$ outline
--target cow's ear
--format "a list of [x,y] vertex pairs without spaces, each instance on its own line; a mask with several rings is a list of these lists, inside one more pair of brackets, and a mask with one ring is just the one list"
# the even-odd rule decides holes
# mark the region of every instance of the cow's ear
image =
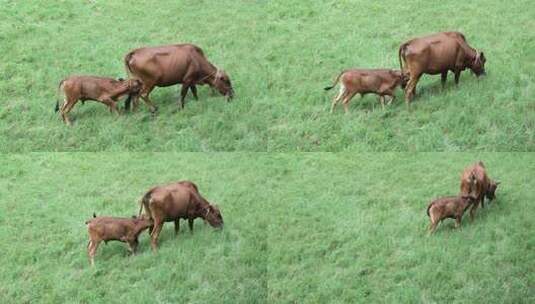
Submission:
[[483,50],[482,52],[481,50],[480,55],[480,60],[484,63],[486,60]]

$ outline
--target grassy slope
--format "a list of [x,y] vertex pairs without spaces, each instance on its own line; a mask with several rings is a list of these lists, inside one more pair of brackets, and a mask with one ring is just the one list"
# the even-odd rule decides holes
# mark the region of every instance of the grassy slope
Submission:
[[[384,1],[377,3],[366,1],[215,1],[160,1],[156,7],[151,1],[131,3],[126,1],[58,1],[53,5],[48,1],[4,1],[0,2],[0,51],[7,60],[0,61],[2,107],[0,111],[0,143],[3,151],[59,150],[220,151],[292,151],[391,150],[446,151],[470,150],[489,151],[532,150],[535,146],[534,138],[535,104],[534,98],[535,40],[533,15],[535,11],[532,1],[440,2],[427,6],[419,1]],[[113,118],[102,105],[91,103],[75,107],[71,115],[77,119],[75,128],[65,128],[53,111],[58,81],[69,74],[91,74],[123,76],[122,56],[133,47],[190,41],[202,46],[211,60],[228,71],[236,87],[237,97],[233,103],[226,105],[221,97],[212,95],[207,88],[200,89],[201,101],[188,103],[185,112],[176,111],[177,88],[156,89],[152,98],[160,107],[160,113],[153,119],[144,106],[135,114]],[[488,77],[478,81],[467,72],[462,75],[460,88],[455,88],[451,80],[444,92],[439,86],[439,77],[426,77],[420,82],[419,97],[410,113],[400,101],[383,112],[372,95],[352,102],[350,115],[344,116],[340,108],[334,116],[327,113],[333,92],[326,93],[322,90],[341,69],[352,67],[397,67],[397,48],[400,43],[415,36],[442,30],[462,30],[474,46],[484,49],[488,59]]]
[[[84,153],[68,154],[7,155],[1,158],[0,187],[0,236],[3,246],[0,264],[5,266],[0,274],[0,294],[5,302],[21,303],[38,299],[48,302],[133,302],[157,300],[162,302],[237,303],[267,302],[274,303],[378,302],[393,303],[411,302],[520,303],[534,300],[535,264],[533,226],[534,155],[526,154],[357,154],[132,154],[111,155]],[[217,232],[197,221],[194,236],[184,228],[178,238],[174,239],[172,225],[165,226],[158,255],[150,253],[147,235],[143,233],[139,256],[125,257],[125,247],[118,243],[111,243],[98,249],[96,269],[89,268],[85,251],[87,238],[83,222],[93,213],[129,216],[137,211],[136,201],[150,185],[183,178],[195,180],[207,198],[221,204],[226,225],[223,231]],[[434,237],[426,237],[425,232],[428,221],[424,210],[432,197],[457,193],[459,174],[463,167],[477,159],[485,160],[491,176],[502,181],[496,202],[478,213],[477,221],[464,220],[462,231],[454,231],[452,220],[442,224]]]
[[[535,186],[532,177],[535,161],[534,156],[527,154],[419,154],[415,155],[382,153],[359,155],[310,155],[301,159],[288,168],[285,178],[292,181],[293,191],[284,197],[288,207],[284,212],[282,224],[269,234],[269,298],[275,302],[348,303],[352,302],[373,303],[528,303],[535,300],[535,263],[533,227],[533,202],[535,197],[530,189]],[[428,218],[425,213],[428,202],[436,197],[458,193],[460,171],[463,167],[478,159],[485,160],[491,177],[503,181],[497,201],[479,213],[472,224],[467,217],[463,222],[462,231],[454,231],[452,221],[442,223],[434,236],[426,237]]]
[[[3,244],[0,262],[4,266],[0,275],[0,297],[2,303],[33,303],[37,301],[49,303],[129,303],[152,302],[177,303],[181,302],[196,303],[240,302],[249,304],[267,296],[266,266],[266,220],[254,215],[256,209],[269,199],[270,191],[263,188],[271,183],[264,178],[270,175],[270,169],[260,162],[252,163],[253,156],[222,155],[154,154],[135,154],[109,155],[88,153],[64,154],[51,153],[42,155],[6,157],[7,161],[2,161],[0,211],[0,238]],[[160,240],[160,249],[157,255],[151,253],[148,235],[144,232],[140,237],[139,255],[127,258],[125,245],[115,241],[99,247],[94,270],[89,267],[86,252],[87,234],[84,222],[95,212],[100,215],[129,216],[138,212],[137,202],[142,193],[155,184],[185,178],[195,180],[207,199],[220,205],[226,224],[225,230],[217,231],[199,221],[195,221],[194,234],[190,234],[186,222],[182,221],[180,235],[175,240],[173,225],[165,225]],[[254,171],[264,171],[266,176],[255,176]]]

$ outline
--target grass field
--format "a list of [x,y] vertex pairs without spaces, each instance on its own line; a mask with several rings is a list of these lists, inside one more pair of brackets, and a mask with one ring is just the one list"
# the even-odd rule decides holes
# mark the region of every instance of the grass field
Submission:
[[[529,303],[535,301],[535,237],[533,233],[535,155],[518,153],[421,153],[417,154],[387,153],[374,154],[326,153],[302,154],[220,153],[193,154],[141,153],[45,153],[20,155],[3,155],[0,159],[0,241],[4,244],[0,258],[0,302],[5,303],[135,303],[144,302],[179,303]],[[85,250],[87,238],[84,222],[92,213],[127,216],[137,212],[137,200],[150,186],[179,179],[193,179],[207,198],[221,206],[226,228],[216,231],[198,221],[193,236],[185,228],[175,239],[171,225],[164,226],[159,253],[152,254],[146,234],[141,235],[139,255],[128,258],[124,244],[110,243],[99,248],[95,268],[89,267]],[[453,229],[453,221],[442,223],[434,236],[425,235],[428,222],[425,212],[428,202],[435,197],[457,193],[461,168],[479,159],[484,160],[492,178],[502,181],[495,202],[478,213],[475,222],[464,219],[461,232]]]
[[[0,145],[2,151],[376,151],[525,151],[535,149],[535,30],[535,5],[530,0],[423,3],[419,1],[232,1],[138,1],[134,4],[128,1],[16,1],[0,0],[0,80],[2,106],[0,110]],[[125,77],[122,58],[131,49],[142,46],[176,43],[191,42],[202,46],[210,60],[228,72],[235,86],[236,98],[229,104],[205,88],[200,89],[200,102],[190,100],[184,111],[176,111],[177,87],[156,89],[152,96],[160,111],[154,118],[143,106],[138,112],[116,118],[102,105],[90,102],[73,108],[74,127],[66,128],[54,110],[58,82],[69,74],[90,74]],[[444,30],[463,31],[472,45],[486,52],[488,77],[478,80],[467,72],[463,73],[459,88],[454,87],[451,77],[445,90],[441,90],[439,77],[423,77],[411,112],[404,107],[402,91],[397,92],[398,101],[383,112],[374,96],[353,100],[349,116],[340,109],[332,116],[328,111],[333,92],[322,91],[342,69],[352,67],[398,67],[397,50],[401,42],[416,36]]]

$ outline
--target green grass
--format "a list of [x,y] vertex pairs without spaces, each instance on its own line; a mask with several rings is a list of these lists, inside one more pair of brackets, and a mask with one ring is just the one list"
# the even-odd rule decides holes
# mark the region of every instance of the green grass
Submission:
[[[0,144],[3,151],[346,151],[526,151],[535,149],[535,77],[535,21],[535,5],[530,0],[422,3],[418,1],[245,1],[146,1],[20,1],[0,0],[0,7],[0,81],[1,108],[0,113]],[[205,88],[201,89],[199,103],[189,98],[185,111],[176,111],[177,87],[156,89],[152,96],[161,111],[153,118],[145,107],[134,113],[115,118],[102,105],[90,102],[84,106],[77,105],[71,113],[76,120],[73,128],[66,128],[53,110],[58,82],[69,74],[92,74],[119,77],[125,75],[122,60],[124,54],[137,46],[190,42],[202,46],[210,60],[228,72],[235,86],[236,98],[229,104]],[[375,96],[354,99],[348,116],[340,109],[332,116],[328,111],[333,92],[322,91],[342,69],[352,67],[398,67],[397,50],[400,43],[416,36],[444,30],[458,30],[464,32],[472,46],[484,50],[488,61],[488,77],[478,80],[467,72],[462,75],[459,88],[454,86],[451,77],[445,90],[441,90],[439,77],[424,77],[418,87],[418,96],[410,113],[402,103],[403,93],[398,91],[398,102],[382,112]]]
[[[528,303],[535,301],[535,238],[533,234],[535,154],[507,153],[382,153],[376,154],[324,153],[302,154],[216,153],[197,154],[185,153],[45,153],[20,155],[2,155],[0,159],[0,240],[3,244],[0,256],[0,302],[5,303],[137,303],[141,302],[186,303]],[[216,231],[198,221],[193,236],[185,228],[175,239],[171,224],[164,225],[158,254],[151,253],[147,233],[142,234],[139,255],[129,258],[123,244],[112,242],[99,248],[94,269],[90,267],[86,255],[87,233],[83,222],[93,213],[126,216],[137,213],[137,200],[150,186],[180,179],[193,179],[207,198],[221,206],[226,228]],[[460,231],[454,229],[452,220],[442,223],[434,236],[426,237],[428,221],[425,211],[429,201],[435,197],[457,193],[461,168],[479,159],[484,159],[491,177],[502,181],[495,201],[478,213],[474,223],[465,218]]]

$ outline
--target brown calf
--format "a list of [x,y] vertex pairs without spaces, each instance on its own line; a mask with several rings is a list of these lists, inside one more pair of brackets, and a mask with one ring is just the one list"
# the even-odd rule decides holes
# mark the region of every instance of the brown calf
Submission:
[[341,72],[336,79],[332,86],[324,88],[326,91],[332,89],[339,81],[341,82],[339,94],[332,100],[331,113],[333,112],[335,107],[340,100],[344,100],[342,101],[346,114],[348,111],[348,104],[355,94],[359,93],[363,96],[368,93],[374,93],[379,95],[379,99],[384,110],[385,95],[391,97],[389,104],[395,99],[394,91],[398,85],[404,86],[404,77],[400,71],[385,69],[349,69]]
[[86,223],[89,235],[89,242],[87,248],[91,265],[94,265],[94,257],[97,249],[101,241],[107,242],[113,240],[127,243],[129,251],[134,254],[138,245],[138,237],[140,233],[152,225],[152,220],[145,218],[139,218],[135,217],[131,218],[124,218],[99,216],[98,217],[94,214],[92,219],[86,221]]
[[430,219],[429,234],[434,233],[438,224],[443,220],[447,218],[452,218],[456,220],[455,228],[460,227],[462,217],[465,211],[469,206],[475,202],[475,198],[471,196],[451,196],[449,197],[445,197],[434,200],[429,204],[427,210],[427,214]]
[[472,220],[474,219],[475,213],[480,203],[484,209],[484,203],[485,197],[490,200],[494,200],[497,187],[500,183],[492,180],[488,177],[485,166],[482,161],[478,161],[478,162],[465,168],[461,175],[460,194],[465,196],[468,195],[475,197],[476,203],[471,207],[470,214]]
[[60,82],[58,90],[62,91],[64,96],[64,102],[60,109],[59,104],[59,100],[56,104],[55,111],[60,113],[64,122],[70,126],[71,122],[67,115],[79,100],[83,102],[87,100],[92,100],[100,102],[108,106],[111,112],[118,113],[116,106],[117,99],[128,94],[129,98],[138,94],[141,89],[142,85],[141,81],[136,79],[127,79],[129,80],[120,79],[116,80],[112,78],[89,76],[70,76]]

